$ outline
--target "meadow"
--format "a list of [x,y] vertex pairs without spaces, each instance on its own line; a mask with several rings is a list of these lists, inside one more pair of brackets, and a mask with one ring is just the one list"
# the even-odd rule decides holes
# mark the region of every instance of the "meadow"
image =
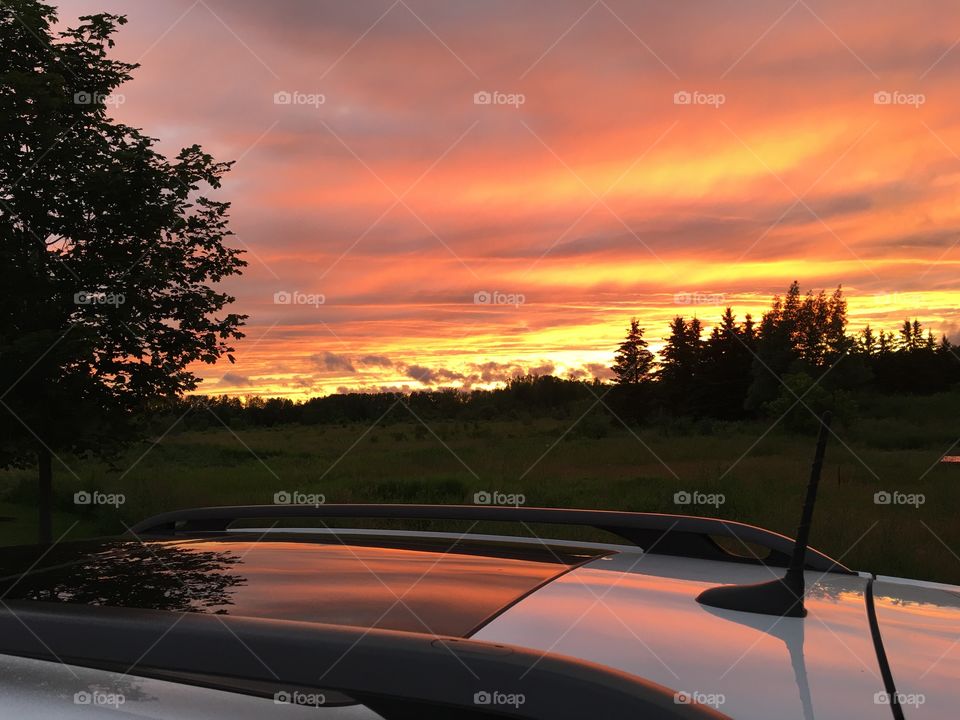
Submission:
[[[68,540],[117,532],[149,515],[179,507],[226,504],[269,504],[280,491],[322,494],[327,502],[470,503],[477,491],[523,494],[527,505],[699,514],[739,520],[794,535],[814,445],[814,436],[789,432],[771,422],[674,421],[642,428],[626,427],[600,406],[582,418],[517,417],[484,422],[432,421],[425,426],[400,405],[378,424],[300,425],[227,429],[210,417],[206,428],[191,424],[130,448],[113,466],[102,461],[67,457],[55,465],[56,512],[54,536]],[[960,391],[923,397],[860,397],[858,420],[835,427],[839,440],[831,437],[810,544],[856,569],[960,584],[959,466],[939,463],[940,457],[954,449],[960,430],[955,420]],[[0,472],[0,544],[30,543],[35,537],[34,470],[16,469]],[[125,502],[117,507],[74,504],[74,494],[81,491],[122,494]],[[676,492],[723,496],[721,504],[676,504]],[[875,493],[900,493],[914,504],[876,504]],[[593,537],[590,532],[556,528],[555,536]]]

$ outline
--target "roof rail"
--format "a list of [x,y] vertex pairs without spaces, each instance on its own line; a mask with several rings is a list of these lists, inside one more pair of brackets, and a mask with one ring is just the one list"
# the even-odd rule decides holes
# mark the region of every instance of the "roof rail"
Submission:
[[[775,567],[788,567],[795,541],[778,533],[743,523],[711,518],[681,515],[593,510],[475,505],[351,504],[322,504],[318,505],[277,505],[225,506],[188,509],[158,514],[135,525],[130,531],[136,535],[227,531],[234,521],[245,519],[326,518],[356,518],[486,521],[559,524],[590,527],[614,534],[652,553],[696,558],[760,564]],[[839,562],[808,546],[805,554],[804,568],[815,571],[855,574]],[[764,548],[770,552],[764,557],[729,552],[716,541],[717,537],[734,539],[742,543],[744,552],[750,552],[749,544]]]
[[202,685],[217,684],[224,689],[260,683],[261,692],[250,693],[282,698],[291,688],[343,693],[387,719],[439,720],[462,715],[478,720],[508,716],[523,719],[577,720],[595,715],[600,708],[606,717],[641,717],[656,720],[731,720],[711,707],[676,702],[673,689],[598,664],[509,645],[390,630],[197,613],[129,609],[20,600],[0,606],[0,653],[62,662],[66,664]]

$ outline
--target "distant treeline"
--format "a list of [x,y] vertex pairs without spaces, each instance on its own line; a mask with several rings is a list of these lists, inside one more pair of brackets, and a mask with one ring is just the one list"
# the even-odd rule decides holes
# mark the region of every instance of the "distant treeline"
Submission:
[[621,410],[637,420],[654,412],[670,415],[732,419],[763,415],[788,416],[788,421],[803,424],[815,414],[830,409],[848,418],[855,413],[853,397],[857,392],[924,394],[946,390],[960,381],[960,354],[945,335],[938,339],[916,320],[905,320],[897,333],[866,327],[856,335],[848,334],[847,302],[839,286],[832,294],[803,292],[795,281],[784,296],[774,296],[770,309],[756,322],[749,314],[739,323],[730,307],[705,338],[699,318],[674,317],[659,362],[648,349],[643,330],[634,319],[616,354],[613,368],[620,390],[615,396]]
[[858,393],[925,394],[946,390],[960,382],[960,351],[944,336],[937,338],[917,321],[905,320],[897,333],[867,327],[855,335],[847,334],[847,305],[841,287],[832,293],[803,293],[795,281],[784,296],[774,296],[770,309],[757,322],[748,314],[740,322],[730,307],[706,337],[699,319],[679,316],[670,322],[668,338],[659,358],[649,351],[644,329],[634,319],[613,358],[614,383],[574,381],[551,376],[516,377],[501,388],[489,390],[442,389],[409,393],[349,393],[296,401],[281,398],[187,397],[175,412],[195,407],[186,423],[268,426],[288,423],[317,424],[390,422],[446,419],[472,421],[542,416],[567,418],[605,405],[627,422],[677,417],[735,420],[762,416],[783,417],[788,425],[809,426],[815,414],[829,408],[848,420],[856,414],[855,397]]
[[[296,401],[284,398],[252,398],[192,396],[185,397],[172,407],[165,405],[155,411],[166,417],[186,413],[181,424],[188,428],[220,426],[221,422],[231,427],[272,426],[290,423],[313,424],[377,423],[384,425],[400,422],[422,425],[422,433],[428,433],[426,423],[438,420],[455,420],[467,422],[542,417],[566,417],[580,408],[585,409],[611,387],[598,381],[592,383],[564,379],[548,375],[541,376],[527,375],[511,379],[505,387],[489,390],[465,390],[450,388],[408,393],[392,392],[339,394]],[[164,419],[156,423],[158,430],[168,426],[170,422]]]

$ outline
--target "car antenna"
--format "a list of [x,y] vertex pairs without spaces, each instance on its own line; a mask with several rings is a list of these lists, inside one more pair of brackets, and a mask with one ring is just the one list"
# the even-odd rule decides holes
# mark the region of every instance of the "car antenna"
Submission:
[[820,419],[820,429],[800,521],[788,569],[782,578],[758,584],[717,586],[703,591],[696,599],[702,604],[723,609],[787,617],[802,617],[806,615],[803,599],[805,587],[804,574],[805,560],[811,523],[832,415],[828,410]]

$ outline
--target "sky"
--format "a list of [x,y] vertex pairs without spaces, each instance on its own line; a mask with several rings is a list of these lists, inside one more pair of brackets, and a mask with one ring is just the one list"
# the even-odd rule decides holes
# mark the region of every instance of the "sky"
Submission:
[[654,350],[662,343],[670,317],[697,315],[709,329],[726,307],[756,316],[796,278],[805,289],[845,287],[853,330],[868,324],[894,329],[908,316],[960,341],[960,84],[960,3],[937,0],[886,3],[767,0],[653,1],[303,0],[65,0],[59,4],[62,24],[101,10],[126,15],[112,57],[143,64],[110,102],[113,116],[158,138],[165,153],[197,142],[218,159],[237,161],[216,198],[232,201],[232,243],[248,252],[245,273],[223,284],[248,322],[233,364],[197,365],[203,393],[305,397],[360,390],[488,387],[531,371],[578,378],[603,377],[632,316],[639,317]]

